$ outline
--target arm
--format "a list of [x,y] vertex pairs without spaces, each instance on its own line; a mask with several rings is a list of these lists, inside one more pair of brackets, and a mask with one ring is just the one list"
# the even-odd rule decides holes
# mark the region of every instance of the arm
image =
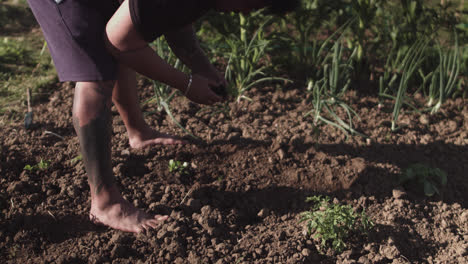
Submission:
[[164,34],[170,47],[177,57],[194,72],[224,85],[226,85],[226,81],[216,68],[212,65],[204,52],[201,48],[195,32],[191,24],[178,30]]
[[209,87],[217,84],[199,75],[194,75],[189,93],[186,92],[189,82],[189,76],[173,67],[163,60],[143,39],[134,27],[130,15],[128,0],[125,0],[107,24],[106,29],[106,44],[108,49],[117,60],[131,68],[137,72],[154,80],[160,81],[180,90],[191,100],[197,103],[206,104],[212,104],[221,101],[221,98],[216,95]]
[[106,44],[109,50],[116,59],[125,64],[139,73],[148,77],[165,83],[184,92],[186,86],[188,82],[189,77],[165,62],[163,59],[158,56],[140,36],[134,27],[131,19],[128,4],[128,0],[124,2],[109,21],[106,27]]
[[191,24],[185,27],[176,31],[170,32],[165,34],[166,39],[170,47],[177,57],[195,73],[200,72],[206,72],[212,70],[213,66],[209,61],[204,52],[201,48],[195,32]]

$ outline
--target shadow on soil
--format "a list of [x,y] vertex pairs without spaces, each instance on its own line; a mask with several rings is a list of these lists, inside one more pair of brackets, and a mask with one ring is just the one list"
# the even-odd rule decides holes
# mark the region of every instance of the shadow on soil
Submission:
[[[335,144],[319,145],[317,149],[333,157],[344,155],[354,158],[363,158],[367,163],[380,164],[387,164],[398,167],[402,171],[415,163],[420,163],[432,168],[439,168],[446,172],[448,177],[448,183],[446,187],[442,189],[441,195],[436,195],[430,199],[441,200],[447,203],[459,203],[463,208],[468,208],[468,195],[466,191],[468,188],[468,183],[466,180],[466,171],[468,171],[468,147],[443,143],[445,142],[435,142],[425,145],[397,144],[374,144],[370,146],[361,146],[357,147],[344,144]],[[355,182],[363,187],[365,195],[373,195],[379,198],[385,198],[391,196],[391,191],[396,185],[400,172],[396,171],[390,171],[384,167],[372,165],[367,167],[357,178]],[[422,195],[415,190],[408,190],[415,200]]]
[[[51,243],[60,243],[66,240],[79,237],[84,236],[90,231],[95,232],[103,232],[108,228],[97,226],[88,220],[87,216],[79,215],[68,215],[61,217],[54,217],[51,215],[40,214],[34,215],[30,215],[16,214],[6,220],[7,222],[6,227],[6,232],[11,233],[15,238],[16,242],[20,243],[22,234],[33,233],[35,238],[41,241],[45,240]],[[30,236],[27,236],[30,240]]]
[[[295,216],[300,213],[309,210],[311,205],[305,202],[306,197],[314,195],[318,195],[318,193],[308,190],[298,190],[297,188],[283,187],[272,187],[264,189],[255,189],[245,192],[237,192],[221,191],[215,187],[208,186],[199,189],[193,193],[193,197],[201,200],[202,205],[209,205],[213,208],[216,208],[226,216],[226,222],[223,228],[225,234],[229,234],[229,228],[242,229],[249,225],[262,224],[263,219],[257,215],[261,209],[267,215],[275,215],[283,221],[289,221],[296,222],[297,227],[301,225]],[[372,243],[383,245],[390,241],[407,260],[411,262],[423,260],[435,252],[440,245],[434,244],[430,241],[426,240],[417,233],[411,232],[408,226],[414,225],[406,219],[400,219],[395,219],[396,226],[376,225],[369,233],[367,238],[364,234],[355,234],[351,235],[348,242],[355,248],[354,252],[360,252],[362,248],[365,244]],[[189,215],[192,213],[188,207],[183,207],[179,209],[183,209]],[[340,194],[328,194],[333,197]],[[418,247],[422,250],[413,250]],[[375,249],[378,253],[380,248]],[[234,224],[234,227],[229,225]]]
[[[438,248],[445,246],[441,244],[434,244],[433,241],[426,240],[417,233],[411,231],[403,222],[407,222],[407,219],[395,219],[396,226],[383,225],[379,224],[375,225],[372,231],[369,233],[368,242],[382,245],[388,244],[390,240],[397,250],[398,248],[399,255],[402,256],[411,263],[425,261],[427,257],[432,256],[437,252]],[[387,249],[380,250],[380,248],[376,248],[375,251],[381,251],[385,254],[392,254],[392,252]],[[360,249],[356,248],[357,252]],[[391,264],[391,261],[387,262]]]

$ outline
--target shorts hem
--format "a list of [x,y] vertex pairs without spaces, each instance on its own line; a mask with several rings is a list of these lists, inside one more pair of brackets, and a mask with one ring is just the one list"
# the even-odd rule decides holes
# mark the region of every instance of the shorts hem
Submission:
[[67,75],[69,76],[62,76],[64,77],[59,76],[59,81],[62,82],[85,82],[104,81],[114,81],[118,79],[116,77],[112,78],[108,78],[101,76],[93,76],[85,75],[87,76],[81,75],[73,76]]

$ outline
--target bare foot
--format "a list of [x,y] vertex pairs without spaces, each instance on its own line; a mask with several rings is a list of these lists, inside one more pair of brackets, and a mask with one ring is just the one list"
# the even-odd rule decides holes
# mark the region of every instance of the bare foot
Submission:
[[134,133],[133,135],[129,135],[129,141],[131,148],[138,149],[144,148],[155,145],[175,145],[188,144],[185,140],[180,139],[179,137],[157,132],[152,129],[148,128],[142,133]]
[[99,207],[92,204],[90,214],[90,220],[97,224],[102,224],[121,231],[139,233],[144,230],[155,229],[164,221],[169,217],[167,216],[156,215],[154,216],[150,215],[138,209],[122,198],[120,202],[114,203],[104,208],[100,209]]

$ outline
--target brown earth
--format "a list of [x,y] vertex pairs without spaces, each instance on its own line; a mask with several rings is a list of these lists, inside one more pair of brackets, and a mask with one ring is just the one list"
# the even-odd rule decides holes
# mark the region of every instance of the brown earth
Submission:
[[[27,132],[21,122],[8,124],[0,131],[0,258],[9,263],[468,263],[468,245],[468,105],[461,99],[448,102],[437,115],[404,114],[399,121],[408,127],[391,134],[388,122],[391,114],[374,99],[350,94],[349,99],[363,120],[355,120],[359,130],[370,136],[370,141],[359,137],[347,137],[344,133],[330,126],[324,127],[321,134],[315,134],[311,119],[302,115],[310,109],[305,92],[297,90],[278,91],[268,88],[251,92],[253,102],[230,103],[228,108],[202,108],[179,97],[172,104],[176,117],[203,140],[184,147],[157,147],[138,151],[130,149],[122,121],[114,109],[113,165],[116,177],[126,198],[150,212],[170,214],[171,218],[161,229],[138,235],[116,231],[94,225],[88,221],[89,190],[82,162],[76,159],[80,150],[71,122],[72,87],[69,83],[58,87],[47,101],[35,106],[35,126]],[[357,211],[365,210],[376,225],[367,235],[354,234],[347,240],[349,248],[338,255],[330,251],[320,254],[317,241],[306,234],[304,224],[298,222],[300,213],[311,208],[305,201],[306,197],[325,193],[340,203],[352,205]],[[399,187],[396,183],[401,172],[414,163],[422,163],[447,171],[448,183],[439,195],[429,198],[415,189]],[[149,123],[167,133],[180,133],[167,116],[159,112],[146,115]],[[191,166],[189,176],[170,173],[167,166],[170,159],[190,162]],[[23,170],[24,166],[37,164],[41,159],[50,161],[50,168],[31,172]],[[152,96],[151,88],[143,84],[142,102]],[[148,112],[155,110],[155,105],[147,105],[143,109]]]

